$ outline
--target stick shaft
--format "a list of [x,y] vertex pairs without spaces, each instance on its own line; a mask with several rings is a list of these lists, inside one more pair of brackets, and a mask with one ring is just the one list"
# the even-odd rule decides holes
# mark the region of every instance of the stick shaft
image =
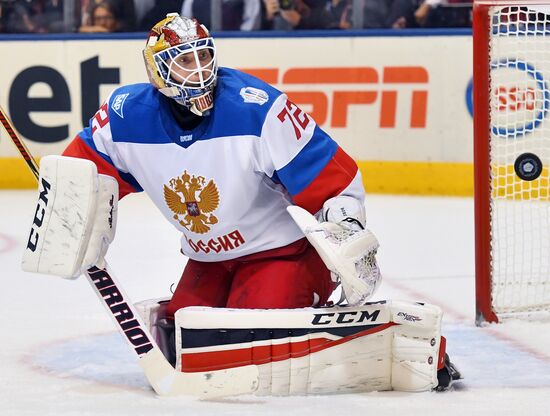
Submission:
[[19,137],[15,131],[11,122],[7,116],[6,113],[2,107],[0,107],[0,121],[12,141],[16,146],[22,156],[33,174],[38,181],[39,175],[39,170],[37,162],[35,161],[30,152],[24,143]]

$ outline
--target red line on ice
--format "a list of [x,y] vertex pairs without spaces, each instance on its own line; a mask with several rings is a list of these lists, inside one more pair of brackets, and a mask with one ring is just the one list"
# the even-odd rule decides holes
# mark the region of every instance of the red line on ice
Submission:
[[[446,306],[442,306],[438,300],[432,298],[424,293],[412,289],[394,280],[384,279],[384,282],[403,292],[407,293],[415,298],[419,301],[424,301],[439,306],[443,309],[444,313],[451,316],[456,320],[470,323],[474,322],[475,318],[464,314],[452,308]],[[501,333],[491,327],[499,324],[490,324],[486,326],[478,329],[487,333],[500,340],[508,343],[517,349],[543,361],[550,363],[550,355],[545,354],[527,345],[516,338]]]
[[0,254],[8,252],[13,250],[16,246],[16,240],[12,237],[8,235],[0,233]]

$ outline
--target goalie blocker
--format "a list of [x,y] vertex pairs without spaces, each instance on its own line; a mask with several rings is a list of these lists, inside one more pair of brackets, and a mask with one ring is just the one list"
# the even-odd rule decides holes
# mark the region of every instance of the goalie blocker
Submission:
[[88,268],[95,265],[101,265],[109,245],[115,237],[118,200],[118,185],[115,179],[109,176],[98,174],[96,165],[92,161],[52,155],[41,159],[39,186],[39,197],[22,262],[23,271],[47,274],[68,278],[77,278]]
[[[445,338],[440,335],[442,312],[437,306],[399,301],[383,301],[355,307],[311,308],[284,310],[256,310],[191,307],[180,309],[175,316],[175,352],[176,370],[188,373],[228,369],[253,364],[258,366],[260,379],[257,395],[300,395],[395,390],[413,392],[444,390],[461,377],[445,355]],[[135,305],[145,321],[160,340],[171,339],[172,345],[165,345],[165,352],[174,350],[174,338],[162,334],[163,328],[156,324],[158,316],[162,316],[162,301],[150,300]]]

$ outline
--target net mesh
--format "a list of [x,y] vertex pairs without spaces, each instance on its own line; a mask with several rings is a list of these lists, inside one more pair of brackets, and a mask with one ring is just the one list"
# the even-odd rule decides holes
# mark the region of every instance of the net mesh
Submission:
[[491,70],[490,77],[490,105],[491,133],[490,137],[491,183],[492,302],[495,313],[501,317],[511,314],[538,312],[550,309],[550,200],[548,167],[550,160],[550,124],[548,120],[550,101],[550,6],[524,6],[502,7],[490,8],[489,16],[491,24],[490,49]]

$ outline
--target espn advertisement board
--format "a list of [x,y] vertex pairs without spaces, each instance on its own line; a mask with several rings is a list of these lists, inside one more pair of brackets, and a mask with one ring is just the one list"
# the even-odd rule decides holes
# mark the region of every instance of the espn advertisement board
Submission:
[[[467,195],[472,193],[472,141],[471,92],[472,43],[470,35],[453,36],[282,37],[218,38],[219,65],[242,69],[265,80],[287,93],[292,101],[299,105],[360,164],[368,192],[452,194]],[[0,71],[0,103],[7,111],[15,127],[36,157],[61,152],[76,133],[85,125],[112,89],[119,85],[147,81],[141,53],[144,39],[84,39],[80,37],[54,40],[3,40],[0,44],[0,53],[4,58]],[[33,185],[17,161],[18,153],[5,132],[0,131],[0,187],[20,187]]]

